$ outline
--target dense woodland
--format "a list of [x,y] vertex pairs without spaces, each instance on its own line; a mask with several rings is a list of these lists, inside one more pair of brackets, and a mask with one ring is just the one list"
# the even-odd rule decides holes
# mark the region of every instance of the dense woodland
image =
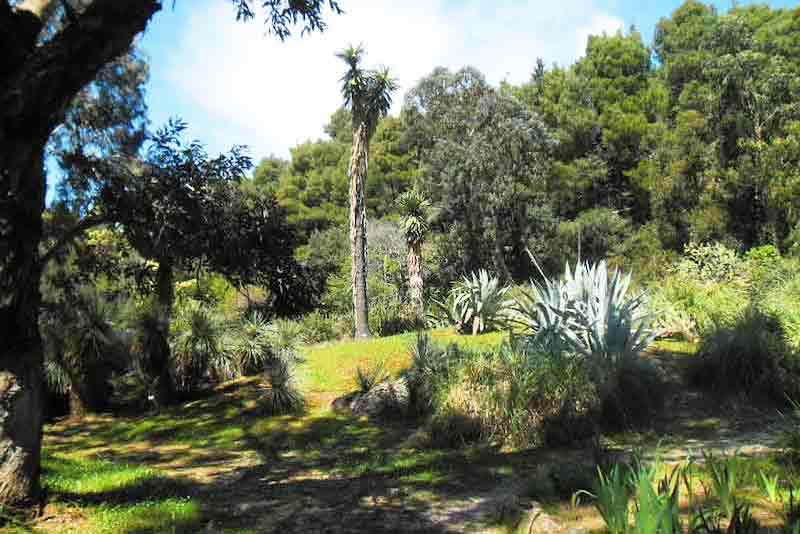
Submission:
[[[43,396],[15,412],[12,385],[0,387],[4,413],[36,413],[31,432],[4,428],[0,499],[7,504],[28,503],[38,491],[40,439],[36,418],[86,417],[95,412],[139,417],[204,397],[218,385],[241,377],[260,377],[266,389],[259,401],[265,415],[304,414],[309,402],[295,379],[303,345],[448,328],[466,336],[497,331],[506,337],[489,351],[436,346],[422,333],[411,349],[411,366],[397,380],[381,365],[357,368],[356,391],[342,400],[355,415],[398,415],[420,422],[434,447],[482,442],[517,450],[597,442],[605,433],[646,429],[664,412],[669,385],[663,371],[641,356],[658,340],[682,341],[697,353],[686,382],[721,397],[745,395],[747,405],[797,409],[800,392],[800,73],[800,10],[748,5],[722,12],[693,0],[660,19],[650,44],[637,29],[589,37],[584,55],[571,65],[555,65],[540,57],[527,83],[492,85],[475,67],[437,68],[400,96],[390,71],[364,68],[368,49],[350,48],[330,58],[342,62],[342,107],[331,111],[324,137],[292,147],[290,159],[251,153],[243,145],[217,156],[186,136],[181,118],[154,126],[147,115],[148,62],[132,40],[159,4],[129,0],[122,9],[102,0],[75,8],[69,3],[0,0],[0,32],[12,27],[20,44],[30,16],[38,22],[37,38],[0,72],[0,79],[28,80],[25,67],[44,72],[49,64],[37,56],[57,49],[84,16],[107,17],[111,29],[129,6],[142,15],[80,75],[59,73],[64,84],[48,115],[9,105],[0,117],[0,144],[35,138],[41,147],[28,153],[0,151],[0,165],[22,173],[2,180],[0,231],[0,318],[10,330],[0,345],[0,369],[13,378],[42,376]],[[340,16],[337,2],[265,2],[272,35],[284,40],[295,23],[310,31],[324,30],[323,16]],[[23,191],[30,169],[46,159],[52,199],[40,211],[44,182]],[[720,513],[726,525],[744,521],[744,509],[733,503]],[[234,16],[254,18],[251,2],[237,1]],[[631,480],[653,482],[654,472],[631,469]],[[0,89],[0,107],[18,97]],[[35,119],[37,126],[23,132],[18,121]],[[625,499],[642,503],[645,497],[632,489]],[[399,388],[406,400],[383,398]],[[622,475],[600,471],[601,483]]]

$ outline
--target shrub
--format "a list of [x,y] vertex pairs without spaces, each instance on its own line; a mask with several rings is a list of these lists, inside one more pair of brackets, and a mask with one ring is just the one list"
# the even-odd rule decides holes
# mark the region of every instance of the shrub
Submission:
[[244,316],[229,343],[231,351],[239,373],[243,375],[249,375],[263,371],[266,363],[271,355],[270,333],[269,324],[259,312],[253,312]]
[[753,306],[745,309],[733,325],[720,325],[703,338],[698,353],[698,357],[692,371],[692,378],[695,383],[706,386],[721,394],[741,393],[751,397],[765,397],[782,403],[788,395],[796,395],[800,390],[794,352],[787,344],[780,321]]
[[435,447],[444,448],[455,448],[477,442],[481,437],[482,431],[481,422],[473,415],[458,410],[452,407],[448,407],[435,414],[428,423],[426,428],[430,437],[430,444]]
[[686,328],[693,323],[695,328],[689,330],[691,334],[703,335],[721,325],[731,325],[736,321],[742,309],[747,306],[749,300],[746,285],[740,280],[725,282],[710,282],[700,280],[682,272],[674,272],[651,289],[651,305],[654,309],[667,310],[660,323],[667,329],[675,328],[675,324],[668,321],[670,316],[686,322]]
[[[581,359],[553,353],[534,352],[523,344],[514,345],[506,344],[496,351],[484,353],[463,352],[454,347],[437,351],[429,349],[424,342],[418,342],[415,376],[412,389],[418,403],[425,405],[424,400],[430,398],[434,418],[441,417],[443,422],[455,417],[479,423],[481,435],[484,439],[518,448],[524,448],[581,441],[593,436],[595,429],[591,417],[598,405],[594,387],[588,379],[587,371]],[[457,442],[462,438],[454,438],[450,441]]]
[[744,274],[744,265],[737,256],[736,251],[720,243],[701,244],[695,243],[688,243],[684,250],[684,258],[677,264],[677,271],[697,280],[705,282],[726,282]]
[[506,323],[512,301],[506,297],[506,293],[510,290],[510,286],[501,286],[499,278],[491,275],[484,269],[464,277],[453,286],[452,293],[452,304],[449,306],[439,303],[449,314],[451,320],[456,326],[459,332],[476,334],[493,330]]
[[107,299],[96,290],[85,287],[80,289],[74,300],[52,309],[48,309],[42,314],[41,331],[43,339],[45,380],[49,390],[61,394],[69,394],[72,416],[81,416],[87,411],[99,411],[105,409],[112,392],[108,383],[113,372],[123,369],[129,356],[130,348],[124,335],[119,331],[114,319],[120,314],[118,303]]
[[601,407],[600,412],[600,424],[604,429],[617,431],[632,428],[650,427],[654,419],[663,409],[666,397],[666,384],[660,371],[652,362],[640,359],[625,359],[613,368],[600,375],[606,380],[600,384]]
[[310,344],[319,343],[336,339],[336,331],[334,319],[321,313],[318,309],[300,318],[300,331],[303,342]]

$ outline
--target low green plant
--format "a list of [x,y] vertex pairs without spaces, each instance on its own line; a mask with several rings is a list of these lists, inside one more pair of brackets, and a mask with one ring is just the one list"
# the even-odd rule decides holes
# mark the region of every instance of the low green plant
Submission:
[[607,472],[598,467],[596,483],[593,494],[586,490],[580,490],[574,494],[572,500],[573,506],[577,505],[581,496],[586,496],[593,499],[593,504],[603,520],[609,534],[625,534],[629,531],[630,505],[634,492],[627,475],[619,464],[615,464]]
[[469,276],[465,276],[455,284],[452,290],[452,307],[449,312],[459,332],[477,334],[494,330],[506,324],[508,312],[512,303],[506,296],[511,287],[501,285],[500,279],[490,274],[487,270],[482,269],[477,272],[472,272]]
[[704,451],[703,454],[706,470],[710,477],[714,491],[720,503],[720,508],[727,516],[732,518],[737,507],[736,496],[738,481],[738,460],[735,456],[725,459],[719,459],[712,454]]
[[336,339],[336,333],[335,320],[319,311],[317,310],[303,316],[300,321],[303,343],[312,344],[330,341]]
[[655,485],[654,482],[657,465],[647,466],[640,464],[631,472],[631,483],[634,487],[634,525],[632,531],[637,534],[682,534],[683,530],[680,517],[679,499],[680,495],[680,467],[676,467]]
[[249,375],[263,371],[266,363],[270,357],[270,331],[268,322],[258,311],[248,314],[242,318],[229,343],[232,354],[239,372],[243,375]]
[[777,503],[781,501],[780,488],[780,479],[778,473],[771,476],[762,471],[758,471],[761,487],[769,501],[773,503]]
[[644,293],[631,297],[627,295],[632,276],[615,269],[609,272],[605,260],[595,264],[576,264],[573,271],[568,264],[560,279],[552,279],[543,275],[543,283],[531,282],[531,292],[518,299],[515,308],[515,321],[533,332],[535,338],[550,340],[555,336],[564,340],[576,351],[589,358],[612,362],[636,357],[656,338],[656,333],[649,328],[653,318],[647,307]]

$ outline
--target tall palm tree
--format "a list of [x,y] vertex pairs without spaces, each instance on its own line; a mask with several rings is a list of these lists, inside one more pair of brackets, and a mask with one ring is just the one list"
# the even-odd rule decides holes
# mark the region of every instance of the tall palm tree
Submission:
[[341,80],[345,106],[351,110],[352,116],[353,138],[351,155],[348,170],[350,181],[350,234],[352,258],[352,281],[355,316],[355,337],[369,337],[367,287],[367,247],[365,193],[368,163],[369,143],[380,118],[387,113],[391,105],[391,96],[397,85],[387,69],[371,70],[363,69],[361,65],[365,52],[362,46],[355,47],[351,46],[336,55],[347,64],[347,70]]
[[401,216],[401,227],[405,235],[408,248],[407,262],[410,292],[410,298],[418,325],[424,324],[425,317],[423,295],[422,260],[422,246],[429,228],[430,204],[423,194],[416,189],[412,189],[403,194],[398,198],[397,202]]

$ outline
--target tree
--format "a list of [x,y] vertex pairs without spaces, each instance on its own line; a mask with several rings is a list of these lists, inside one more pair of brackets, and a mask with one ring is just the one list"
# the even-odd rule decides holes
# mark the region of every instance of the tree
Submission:
[[457,257],[451,258],[450,279],[493,263],[496,271],[505,279],[523,279],[528,275],[529,263],[524,260],[528,241],[532,238],[536,212],[544,203],[543,195],[553,142],[549,132],[537,114],[527,109],[514,97],[491,87],[480,72],[470,67],[454,72],[439,67],[407,94],[403,112],[423,164],[422,180],[425,192],[439,209],[434,226],[448,234],[451,244],[458,249]]
[[401,227],[405,235],[408,248],[407,262],[410,293],[410,297],[418,325],[423,325],[425,320],[423,292],[422,259],[422,246],[429,229],[429,217],[430,205],[426,198],[418,190],[414,189],[408,191],[399,197],[397,202],[401,216]]
[[397,85],[390,75],[388,69],[372,70],[363,69],[361,65],[365,52],[363,47],[350,47],[336,55],[346,63],[348,68],[342,79],[342,93],[345,99],[345,104],[352,113],[353,140],[348,173],[350,180],[350,233],[352,260],[352,277],[353,299],[355,314],[355,336],[360,337],[369,337],[367,286],[367,248],[365,192],[368,167],[369,144],[380,119],[387,113],[391,105],[391,96]]
[[[0,504],[11,505],[23,504],[38,496],[42,424],[42,348],[38,327],[40,263],[38,249],[42,234],[42,216],[45,192],[44,159],[45,146],[51,133],[63,120],[66,108],[78,92],[95,77],[102,67],[129,49],[134,38],[162,6],[159,0],[94,0],[88,3],[53,0],[0,0],[0,48],[5,52],[0,74],[0,321],[8,333],[0,338],[0,467]],[[271,30],[282,40],[288,36],[292,25],[300,23],[305,31],[323,30],[322,10],[327,5],[338,12],[336,1],[313,0],[298,2],[283,0],[263,0]],[[233,0],[238,18],[247,20],[256,16],[251,0]],[[55,17],[60,23],[50,24]]]

